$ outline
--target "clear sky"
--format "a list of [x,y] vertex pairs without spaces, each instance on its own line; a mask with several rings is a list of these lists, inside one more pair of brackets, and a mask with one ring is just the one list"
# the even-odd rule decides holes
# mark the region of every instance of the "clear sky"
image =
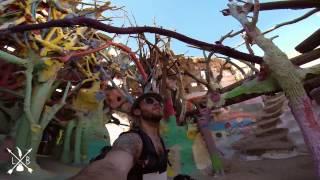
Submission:
[[[227,0],[203,0],[199,1],[181,0],[115,0],[111,3],[119,7],[124,6],[131,20],[133,20],[132,16],[134,16],[136,21],[139,26],[147,25],[148,26],[153,26],[155,21],[157,25],[167,29],[176,30],[176,31],[197,39],[208,42],[214,42],[231,30],[240,30],[241,28],[240,24],[231,16],[224,17],[219,11],[227,7]],[[279,37],[273,41],[290,56],[296,55],[294,47],[309,35],[320,27],[320,16],[319,13],[299,23],[283,27],[267,35],[267,37],[271,37],[279,34]],[[258,26],[262,31],[266,30],[279,23],[291,20],[300,16],[310,10],[276,10],[274,11],[264,11],[260,13]],[[186,44],[174,41],[172,47],[177,54],[184,53],[191,56],[202,56],[202,51],[197,50],[189,47]],[[234,47],[241,43],[241,37],[227,40],[224,44],[229,46]],[[118,19],[114,19],[113,24],[119,26],[124,25],[128,26],[130,24],[125,20],[120,18]],[[255,48],[256,55],[263,55],[261,51]],[[247,52],[244,46],[243,46],[237,50]],[[263,0],[259,2],[269,2],[265,0]],[[105,14],[112,16],[115,14]]]

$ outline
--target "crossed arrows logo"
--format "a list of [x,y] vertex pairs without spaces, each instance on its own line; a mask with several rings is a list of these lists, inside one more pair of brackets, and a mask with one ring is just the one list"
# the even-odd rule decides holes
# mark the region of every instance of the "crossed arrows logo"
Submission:
[[[30,164],[29,157],[27,156],[32,150],[32,148],[30,148],[23,156],[22,153],[19,147],[16,147],[18,152],[18,157],[8,148],[6,148],[9,153],[13,156],[12,159],[12,163],[14,166],[6,172],[11,175],[16,168],[16,171],[20,172],[24,171],[24,168],[26,168],[30,174],[31,173],[34,171],[26,165]],[[14,164],[13,162],[13,158],[14,158],[19,161],[18,162]],[[28,158],[24,164],[23,160],[24,158]]]

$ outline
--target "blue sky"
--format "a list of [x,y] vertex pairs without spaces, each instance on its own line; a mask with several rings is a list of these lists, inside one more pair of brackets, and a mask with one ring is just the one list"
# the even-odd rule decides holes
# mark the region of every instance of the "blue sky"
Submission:
[[[118,6],[124,6],[131,20],[133,20],[132,16],[134,16],[137,23],[140,26],[146,25],[153,26],[155,21],[157,25],[167,29],[176,30],[176,31],[197,39],[208,42],[214,42],[231,30],[240,30],[241,26],[235,19],[230,16],[226,17],[219,11],[227,7],[227,0],[205,0],[197,1],[175,0],[117,0],[112,2],[112,4]],[[320,14],[314,15],[299,23],[283,27],[267,35],[267,37],[271,37],[275,35],[280,35],[274,41],[278,46],[290,56],[296,54],[294,47],[309,35],[320,27]],[[260,13],[258,27],[263,31],[268,29],[275,25],[298,17],[310,10],[277,10],[275,11],[264,11]],[[172,42],[172,48],[177,54],[184,53],[191,56],[202,56],[202,51],[197,50],[189,47],[185,44],[177,41]],[[229,46],[234,47],[241,43],[243,39],[239,38],[230,39],[224,42],[224,44]],[[120,18],[118,19],[114,19],[113,24],[119,26],[124,25],[128,26],[128,21]],[[261,51],[256,47],[254,52],[258,55],[263,55]],[[237,50],[247,52],[244,46],[243,46]],[[115,14],[107,14],[106,15],[114,16]],[[268,2],[262,0],[259,2]]]

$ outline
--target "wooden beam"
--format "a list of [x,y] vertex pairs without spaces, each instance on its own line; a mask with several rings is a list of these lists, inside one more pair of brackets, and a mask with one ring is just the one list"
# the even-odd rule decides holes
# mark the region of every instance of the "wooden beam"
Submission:
[[305,53],[311,51],[320,45],[320,28],[316,31],[306,39],[294,48],[299,52],[302,53]]
[[305,53],[290,59],[292,63],[298,66],[302,65],[317,59],[320,58],[320,48],[313,50],[309,52]]

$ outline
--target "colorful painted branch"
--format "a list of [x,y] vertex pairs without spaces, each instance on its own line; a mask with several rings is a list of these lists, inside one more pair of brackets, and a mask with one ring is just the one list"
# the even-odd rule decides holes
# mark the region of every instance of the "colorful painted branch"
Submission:
[[0,50],[0,60],[6,61],[6,62],[15,64],[23,66],[27,66],[25,65],[29,62],[28,61],[18,57],[10,54],[4,51]]
[[209,154],[211,158],[212,166],[214,170],[215,173],[219,175],[224,175],[224,172],[223,163],[220,156],[220,153],[215,144],[215,142],[212,136],[211,130],[209,129],[209,125],[211,118],[212,120],[211,114],[211,110],[207,108],[200,108],[199,110],[200,112],[200,116],[198,120],[197,121],[198,127],[201,134],[207,147]]
[[142,76],[144,81],[147,80],[147,75],[145,72],[143,67],[138,59],[135,55],[131,50],[131,49],[126,46],[122,45],[118,43],[115,43],[111,41],[109,41],[105,44],[99,47],[82,51],[74,51],[67,55],[62,57],[59,57],[57,58],[63,62],[66,62],[70,60],[73,57],[80,57],[93,53],[97,52],[106,48],[110,46],[114,46],[120,49],[129,54],[130,58],[134,61],[138,69],[138,70]]

